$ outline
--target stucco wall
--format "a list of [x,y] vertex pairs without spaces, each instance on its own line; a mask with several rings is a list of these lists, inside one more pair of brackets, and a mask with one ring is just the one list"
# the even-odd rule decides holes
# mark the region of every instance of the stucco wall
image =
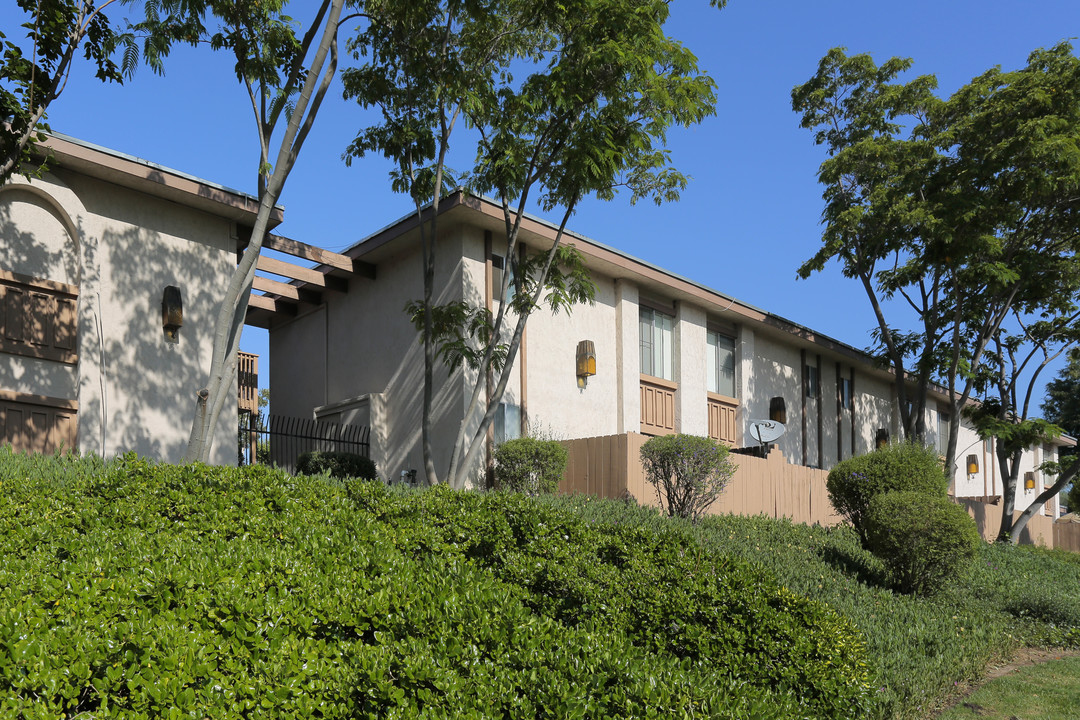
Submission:
[[[377,401],[369,403],[372,457],[382,477],[398,478],[402,470],[415,470],[423,477],[422,441],[423,349],[418,334],[404,310],[406,303],[424,296],[419,241],[398,243],[398,253],[379,262],[375,281],[353,276],[347,293],[327,292],[325,310],[309,313],[271,329],[269,334],[272,358],[270,380],[275,414],[311,418],[317,408],[357,402],[370,395]],[[442,475],[448,467],[452,441],[460,421],[463,396],[460,370],[452,383],[442,363],[436,358],[433,406],[433,445],[436,470]],[[444,303],[462,298],[463,274],[463,237],[460,227],[444,227],[438,255],[435,302]],[[332,414],[337,411],[333,406],[325,411]]]
[[[5,355],[0,358],[0,386],[10,390],[78,400],[78,448],[107,456],[129,451],[168,461],[179,461],[186,447],[197,389],[204,386],[212,347],[212,333],[222,292],[235,266],[233,226],[229,221],[81,175],[60,170],[29,182],[17,177],[0,192],[0,263],[10,271],[78,285],[78,366],[64,368]],[[178,345],[167,342],[161,328],[161,295],[168,284],[181,288],[185,320]],[[236,409],[227,407],[217,432],[212,460],[219,463],[236,463]]]
[[[749,370],[753,374],[752,395],[744,400],[748,420],[769,419],[769,405],[771,397],[783,397],[786,403],[787,417],[786,432],[775,444],[791,462],[800,463],[802,458],[801,415],[803,403],[800,352],[796,347],[782,344],[772,337],[762,333],[754,333],[754,356]],[[808,433],[812,430],[808,417]]]
[[[552,429],[556,435],[568,439],[608,435],[620,432],[618,395],[620,375],[619,365],[620,357],[617,332],[615,280],[595,275],[596,295],[594,304],[575,306],[571,313],[554,315],[546,308],[537,311],[529,319],[527,327],[527,396],[530,421],[539,427]],[[578,341],[592,340],[596,353],[596,375],[589,378],[585,388],[578,388],[576,373],[576,352]],[[631,359],[635,373],[639,361],[636,353]],[[637,320],[635,303],[633,324],[636,329]],[[637,392],[636,374],[633,392]]]

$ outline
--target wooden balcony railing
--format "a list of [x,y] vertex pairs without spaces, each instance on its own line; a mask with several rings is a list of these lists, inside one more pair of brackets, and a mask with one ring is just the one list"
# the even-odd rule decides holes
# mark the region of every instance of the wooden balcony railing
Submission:
[[675,433],[675,395],[678,387],[676,383],[651,376],[642,375],[640,379],[640,432],[645,435],[663,435]]
[[731,446],[739,445],[737,419],[737,411],[739,404],[737,399],[709,392],[708,397],[708,432],[710,437]]
[[247,411],[253,414],[258,413],[258,355],[239,351],[238,356],[237,376],[238,396],[239,411]]

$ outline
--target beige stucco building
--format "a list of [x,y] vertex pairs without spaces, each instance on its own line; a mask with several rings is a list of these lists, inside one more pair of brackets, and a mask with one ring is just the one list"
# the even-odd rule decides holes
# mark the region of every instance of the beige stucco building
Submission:
[[[128,451],[168,461],[179,461],[186,446],[198,389],[205,385],[217,312],[223,291],[234,269],[239,236],[253,223],[258,203],[249,196],[144,161],[55,134],[45,143],[51,155],[46,172],[36,178],[13,177],[0,191],[0,441],[37,451],[73,448],[106,456]],[[228,408],[215,436],[214,462],[236,463],[236,409]],[[163,298],[167,287],[177,288],[182,306],[182,326],[173,338],[163,328]]]
[[[713,436],[740,447],[757,443],[749,434],[750,421],[771,419],[782,405],[787,430],[776,443],[790,461],[827,469],[843,458],[870,451],[882,437],[899,437],[899,421],[890,374],[852,347],[581,236],[571,234],[565,239],[581,252],[596,284],[595,302],[558,316],[541,309],[530,317],[512,378],[496,417],[495,440],[537,429],[567,439],[637,432],[648,434],[679,432]],[[271,384],[274,412],[371,426],[372,455],[385,478],[422,468],[420,433],[423,357],[418,335],[402,310],[407,302],[422,296],[420,245],[415,216],[391,224],[345,252],[375,269],[364,282],[351,282],[348,292],[324,292],[318,305],[301,303],[255,311],[253,321],[270,329]],[[442,203],[436,293],[438,303],[462,299],[494,308],[506,244],[501,207],[484,199],[457,194]],[[436,468],[443,472],[477,374],[462,370],[450,376],[440,367],[434,403]],[[973,453],[979,454],[979,471],[968,476],[966,466],[954,476],[958,496],[992,496],[1002,492],[991,453],[970,429],[964,429],[957,449],[961,464]],[[531,251],[550,248],[557,227],[533,217],[523,223],[522,240]],[[582,388],[576,375],[576,349],[586,339],[595,347],[596,372]],[[947,418],[932,401],[926,417],[927,428],[936,428]],[[1055,450],[1048,446],[1031,453],[1032,468]]]
[[[254,198],[163,167],[65,137],[52,136],[50,169],[37,179],[14,178],[0,191],[0,441],[39,451],[70,447],[107,456],[130,450],[164,460],[179,460],[186,444],[196,392],[205,383],[218,304],[258,210]],[[531,316],[510,383],[496,415],[493,441],[536,430],[567,439],[621,434],[683,432],[715,437],[736,446],[755,445],[750,422],[784,416],[787,432],[775,443],[791,462],[824,469],[900,434],[891,377],[852,347],[572,232],[565,239],[580,251],[596,285],[595,302],[556,316],[543,309]],[[422,467],[420,436],[423,363],[421,343],[403,307],[422,295],[419,233],[414,215],[381,229],[340,255],[270,234],[266,246],[316,263],[313,269],[263,257],[247,322],[269,329],[274,414],[371,427],[370,452],[384,478],[394,478]],[[457,193],[442,203],[435,301],[462,300],[495,309],[506,247],[501,207],[486,200]],[[450,374],[440,364],[435,375],[435,465],[442,473],[478,373],[465,370]],[[958,442],[954,490],[958,497],[994,497],[1003,491],[992,448],[965,427]],[[1020,478],[1031,472],[1031,489],[1021,481],[1016,506],[1025,508],[1049,480],[1037,467],[1058,452],[1051,444],[1026,453]],[[230,407],[217,428],[214,462],[236,462],[236,409]],[[551,247],[556,227],[530,217],[522,225],[522,242],[533,252]],[[163,329],[162,304],[167,287],[180,290],[184,322],[176,339]],[[576,350],[584,340],[595,349],[595,375],[579,383]],[[944,396],[927,409],[926,427],[945,427]],[[1058,515],[1057,498],[1045,512]],[[966,472],[972,454],[978,469]]]

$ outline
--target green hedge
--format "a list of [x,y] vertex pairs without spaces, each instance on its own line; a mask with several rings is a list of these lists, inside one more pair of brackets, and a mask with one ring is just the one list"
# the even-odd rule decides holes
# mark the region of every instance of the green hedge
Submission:
[[671,516],[697,521],[717,499],[738,467],[730,460],[728,447],[711,438],[685,434],[673,434],[650,438],[640,448],[640,457],[646,480],[654,487],[662,508]]
[[635,528],[602,528],[518,496],[433,491],[405,495],[368,482],[336,487],[317,477],[291,477],[263,467],[225,468],[155,465],[130,455],[113,461],[19,456],[0,451],[0,717],[157,717],[270,718],[666,717],[759,718],[851,717],[866,699],[866,672],[861,640],[846,621],[824,606],[790,593],[742,562],[712,557],[680,537]]
[[497,489],[526,493],[532,495],[555,492],[562,478],[568,459],[568,450],[558,441],[525,437],[505,441],[496,448],[494,469],[495,485]]
[[872,497],[891,491],[913,491],[944,498],[949,484],[935,450],[913,443],[893,443],[866,454],[841,461],[828,473],[827,490],[831,503],[838,513],[850,521],[865,544],[866,540],[865,520]]
[[867,549],[882,560],[892,583],[901,592],[927,595],[941,589],[945,582],[957,579],[974,557],[982,541],[975,523],[964,508],[947,498],[914,491],[892,491],[873,497],[864,521],[867,535]]
[[327,451],[309,451],[300,455],[297,461],[297,473],[304,475],[317,475],[325,473],[337,479],[354,479],[373,480],[377,478],[377,470],[375,462],[369,458],[356,453]]

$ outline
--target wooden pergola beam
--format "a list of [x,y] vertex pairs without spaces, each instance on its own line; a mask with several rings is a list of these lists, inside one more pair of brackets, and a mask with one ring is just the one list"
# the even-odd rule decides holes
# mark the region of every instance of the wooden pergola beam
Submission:
[[255,309],[264,310],[274,314],[278,314],[286,316],[295,316],[297,308],[295,304],[252,293],[249,297],[249,309]]
[[253,282],[253,289],[276,295],[283,299],[298,302],[302,301],[318,305],[321,301],[321,292],[285,283],[256,275]]
[[312,268],[306,268],[273,258],[260,255],[256,266],[258,270],[308,283],[323,288],[344,292],[348,292],[348,283],[347,279],[328,275]]
[[375,265],[351,258],[345,255],[327,250],[282,236],[268,233],[264,241],[264,247],[297,257],[308,260],[371,279],[375,278]]

